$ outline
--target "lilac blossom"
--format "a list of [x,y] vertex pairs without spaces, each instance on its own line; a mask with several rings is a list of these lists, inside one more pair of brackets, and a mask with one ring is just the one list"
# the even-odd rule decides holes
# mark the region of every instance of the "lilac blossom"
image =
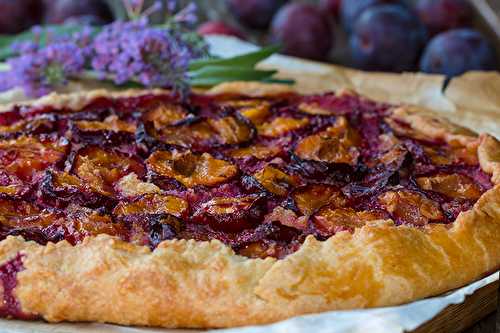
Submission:
[[135,81],[149,87],[156,86],[165,87],[182,88],[186,86],[188,65],[192,59],[198,56],[197,51],[192,49],[187,43],[173,34],[168,29],[148,27],[145,20],[128,22],[117,22],[106,27],[94,40],[94,55],[91,63],[94,70],[100,73],[101,77],[106,77],[111,74],[116,84],[122,84],[129,81]]
[[85,58],[81,48],[74,43],[68,42],[50,44],[46,47],[33,53],[24,54],[19,57],[10,59],[8,63],[11,69],[9,73],[13,79],[13,85],[23,87],[27,96],[38,97],[49,93],[57,87],[66,84],[69,77],[75,76],[83,70],[85,63]]

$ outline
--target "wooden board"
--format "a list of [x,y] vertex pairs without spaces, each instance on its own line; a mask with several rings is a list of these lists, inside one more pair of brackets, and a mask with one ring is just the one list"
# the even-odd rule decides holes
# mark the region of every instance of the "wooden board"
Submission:
[[478,290],[472,295],[468,296],[463,303],[449,306],[439,314],[435,318],[416,329],[413,333],[440,333],[444,332],[451,333],[456,333],[461,332],[475,324],[477,322],[494,312],[497,308],[499,284],[498,280]]

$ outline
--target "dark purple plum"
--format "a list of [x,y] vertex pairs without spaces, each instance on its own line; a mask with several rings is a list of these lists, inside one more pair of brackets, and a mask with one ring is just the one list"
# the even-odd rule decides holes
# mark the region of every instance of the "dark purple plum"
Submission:
[[473,17],[473,10],[471,4],[466,0],[419,0],[417,3],[415,8],[422,22],[426,27],[430,36],[444,31],[452,29],[471,25]]
[[245,39],[244,34],[238,29],[222,21],[208,21],[199,26],[197,30],[198,33],[203,36],[208,35],[224,35],[233,36],[241,39]]
[[27,29],[33,25],[39,23],[41,19],[43,6],[41,0],[22,0],[18,1],[8,0],[0,0],[0,34],[11,34],[20,32]]
[[271,37],[273,41],[282,44],[282,52],[289,55],[316,60],[326,60],[334,42],[333,30],[329,20],[318,8],[312,5],[303,3],[291,3],[281,8],[274,18],[272,24]]
[[319,7],[322,12],[326,15],[333,16],[331,17],[338,18],[341,4],[342,0],[320,0],[319,3]]
[[339,9],[340,13],[341,22],[346,32],[351,33],[354,25],[356,21],[363,11],[373,6],[384,4],[393,3],[398,3],[398,0],[348,0],[346,1],[342,1]]
[[427,73],[436,73],[443,74],[449,77],[459,75],[470,70],[494,70],[498,64],[498,59],[493,48],[486,38],[476,30],[468,29],[455,29],[436,35],[429,43],[425,49],[420,62],[420,70]]
[[237,20],[247,27],[255,29],[266,29],[269,25],[273,17],[280,7],[284,5],[288,0],[227,0],[227,3],[230,10],[233,13]]
[[46,8],[45,18],[44,19],[45,23],[54,24],[60,24],[73,17],[94,16],[98,18],[104,22],[108,22],[112,20],[112,15],[109,8],[104,1],[98,0],[80,0],[76,1],[72,0],[45,0]]
[[363,12],[355,24],[353,32],[350,38],[349,43],[353,65],[357,68],[366,70],[393,71],[399,72],[407,70],[412,70],[416,67],[417,61],[419,55],[425,39],[425,33],[423,28],[418,20],[406,7],[398,5],[381,5],[370,8]]

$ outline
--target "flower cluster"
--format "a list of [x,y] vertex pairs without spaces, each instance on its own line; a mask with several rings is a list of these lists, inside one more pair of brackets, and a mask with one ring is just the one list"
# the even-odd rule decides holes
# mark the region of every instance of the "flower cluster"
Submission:
[[[129,82],[134,82],[149,87],[166,87],[182,90],[188,87],[187,80],[187,71],[192,60],[208,55],[206,44],[198,38],[194,38],[181,27],[192,21],[195,9],[191,5],[181,11],[162,26],[150,26],[146,16],[140,14],[143,2],[139,0],[133,1],[128,0],[124,2],[135,16],[134,20],[126,22],[118,21],[104,27],[96,33],[95,29],[88,27],[63,38],[51,38],[47,32],[43,44],[40,37],[34,41],[19,43],[13,46],[19,56],[8,61],[11,69],[8,75],[0,77],[0,87],[5,89],[15,86],[23,87],[27,95],[37,97],[47,94],[56,88],[67,83],[68,79],[84,76],[90,76],[105,80],[111,80],[120,85]],[[157,10],[159,6],[155,5],[146,11]],[[170,2],[168,10],[174,8]]]
[[31,49],[31,52],[22,55],[16,58],[12,58],[8,62],[11,68],[10,75],[12,82],[12,86],[18,86],[23,87],[27,95],[37,97],[50,93],[56,87],[66,84],[69,78],[79,73],[84,69],[85,61],[84,53],[80,47],[75,43],[71,42],[62,42],[49,45],[41,49]]

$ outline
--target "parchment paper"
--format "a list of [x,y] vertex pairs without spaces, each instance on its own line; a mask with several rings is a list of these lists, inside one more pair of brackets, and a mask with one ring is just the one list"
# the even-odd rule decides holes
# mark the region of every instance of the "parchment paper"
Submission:
[[[394,103],[407,103],[423,106],[448,118],[455,122],[478,132],[488,132],[500,138],[500,73],[491,72],[487,73],[472,72],[451,81],[446,90],[442,91],[445,78],[439,75],[428,75],[413,73],[398,74],[378,73],[368,73],[333,65],[322,64],[284,56],[276,55],[261,63],[260,67],[279,69],[279,77],[296,79],[296,89],[303,93],[313,93],[348,88],[374,99]],[[413,330],[434,317],[449,305],[463,302],[466,296],[499,278],[498,272],[481,280],[448,294],[415,302],[401,306],[351,311],[338,311],[297,317],[270,325],[220,330],[216,333],[287,333],[304,332],[327,333],[363,332],[378,333],[397,333]],[[144,333],[151,332],[174,333],[201,332],[198,330],[175,330],[128,327],[101,324],[73,323],[50,324],[39,322],[31,322],[0,320],[0,332],[29,333],[33,332],[48,333],[64,333],[68,332],[87,333]],[[230,56],[254,50],[257,46],[232,38],[214,36],[209,39],[213,53],[223,56]],[[27,100],[19,89],[0,95],[0,103]],[[82,90],[96,87],[88,84],[72,83],[68,90]]]

